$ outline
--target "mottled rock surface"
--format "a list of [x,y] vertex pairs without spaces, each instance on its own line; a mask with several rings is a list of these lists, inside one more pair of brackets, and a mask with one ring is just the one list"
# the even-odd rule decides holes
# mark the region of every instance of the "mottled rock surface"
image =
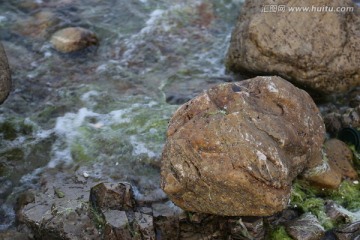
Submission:
[[353,154],[350,148],[343,142],[337,139],[331,139],[325,142],[325,150],[327,154],[328,159],[333,168],[340,172],[343,177],[351,179],[357,179],[358,175],[353,165]]
[[295,240],[321,240],[325,233],[325,231],[316,217],[310,213],[305,213],[298,218],[290,222],[286,225],[286,229],[290,236]]
[[98,208],[117,210],[127,210],[131,209],[135,207],[135,203],[131,185],[127,183],[121,183],[117,184],[111,183],[101,183],[91,188],[90,199],[92,205]]
[[325,114],[324,115],[324,121],[327,131],[328,132],[333,136],[337,136],[340,130],[343,128],[347,127],[360,128],[360,105],[353,108],[346,108],[345,110],[341,111],[336,111]]
[[9,94],[11,90],[11,78],[10,71],[7,59],[6,54],[1,43],[0,44],[0,104],[3,103]]
[[340,240],[358,240],[360,235],[360,221],[356,221],[358,222],[351,223],[339,228],[334,231],[337,239]]
[[[226,63],[228,69],[235,72],[249,72],[256,75],[273,74],[281,76],[309,90],[313,90],[322,93],[344,92],[355,86],[360,85],[360,71],[359,67],[360,51],[359,39],[360,35],[360,8],[349,0],[334,1],[330,0],[324,0],[320,2],[316,0],[305,0],[295,1],[287,0],[281,1],[261,0],[245,1],[235,28],[232,34],[231,43],[228,51]],[[290,12],[288,8],[293,6],[299,6],[312,8],[312,6],[341,7],[354,7],[354,12],[316,11]],[[285,11],[270,12],[269,7],[277,4],[285,6]]]
[[353,154],[350,148],[343,142],[337,139],[330,139],[325,142],[324,147],[325,154],[323,158],[324,162],[323,166],[320,165],[317,169],[314,169],[314,173],[309,175],[307,179],[311,181],[312,183],[322,187],[336,189],[338,188],[344,178],[353,179],[357,179],[358,175],[353,165]]
[[53,34],[50,41],[56,50],[61,51],[59,52],[67,53],[77,51],[85,48],[92,45],[97,45],[98,43],[98,39],[96,35],[92,31],[79,27],[68,27],[70,28],[65,28],[58,31]]
[[324,138],[325,129],[317,107],[306,92],[295,87],[290,83],[278,77],[258,77],[253,79],[235,83],[221,84],[207,91],[183,105],[176,111],[169,124],[167,135],[167,141],[163,151],[162,160],[162,187],[173,202],[185,210],[231,216],[266,216],[282,210],[287,206],[290,193],[291,181],[306,168],[313,168],[322,162],[320,151]]

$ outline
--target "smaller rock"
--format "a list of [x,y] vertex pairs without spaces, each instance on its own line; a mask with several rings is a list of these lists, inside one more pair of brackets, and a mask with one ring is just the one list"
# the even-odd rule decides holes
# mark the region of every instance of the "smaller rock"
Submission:
[[326,201],[325,206],[325,210],[326,214],[331,220],[333,222],[337,223],[337,224],[349,222],[351,218],[352,217],[348,215],[347,216],[346,211],[342,211],[342,207],[341,207],[333,201],[329,200],[330,201]]
[[22,213],[22,210],[26,205],[35,201],[35,195],[34,191],[30,190],[27,191],[20,194],[16,201],[15,208],[16,216],[16,220],[21,223],[25,222],[24,221]]
[[13,31],[20,34],[24,36],[29,36],[36,39],[44,39],[48,37],[50,31],[52,32],[54,27],[58,24],[60,20],[57,15],[53,12],[45,9],[37,12],[26,18],[18,21],[13,28]]
[[176,206],[170,201],[169,201],[165,203],[156,203],[152,204],[154,221],[154,222],[157,232],[158,237],[159,235],[159,239],[165,240],[169,240],[178,239],[178,237],[180,233],[180,228],[179,217],[180,215],[184,215],[184,211],[179,208]]
[[132,187],[129,183],[122,183],[115,184],[111,183],[101,183],[97,185],[91,189],[90,198],[92,200],[96,199],[97,206],[103,208],[107,209],[107,208],[111,209],[126,210],[132,210],[135,206],[135,202]]
[[11,84],[12,86],[10,70],[8,63],[7,57],[4,49],[1,43],[0,44],[0,104],[2,104],[8,96],[11,90]]
[[357,179],[358,175],[353,165],[353,154],[350,148],[343,142],[337,139],[331,139],[327,141],[326,140],[325,145],[326,153],[330,164],[332,168],[339,172],[344,177],[352,179]]
[[334,232],[338,240],[358,240],[360,235],[360,221],[356,221],[358,222],[351,223],[344,226],[340,228],[334,230]]
[[339,131],[342,129],[341,114],[336,112],[332,112],[327,114],[324,116],[324,123],[327,131],[332,137],[336,137]]
[[104,213],[104,217],[106,222],[104,230],[104,240],[115,240],[119,239],[126,240],[131,240],[132,238],[130,233],[129,222],[127,217],[126,212],[117,210],[109,210],[105,212]]
[[133,229],[135,233],[135,236],[139,235],[139,237],[135,239],[137,239],[142,240],[140,239],[147,240],[154,240],[155,238],[155,232],[154,228],[153,217],[149,215],[140,213],[139,212],[135,212],[135,216],[133,224]]
[[349,99],[350,97],[349,103],[350,107],[355,108],[358,106],[360,106],[360,88],[356,88],[354,89],[350,92],[350,96]]
[[242,217],[244,218],[234,219],[229,219],[229,225],[231,236],[235,239],[247,239],[260,240],[264,239],[265,235],[264,223],[263,218],[255,217]]
[[293,239],[298,240],[321,240],[325,233],[325,231],[316,217],[310,213],[305,213],[298,218],[286,224],[286,230],[287,232]]
[[132,210],[135,206],[135,202],[132,188],[130,184],[126,183],[120,183],[116,184],[110,183],[101,183],[91,188],[90,195],[90,201],[92,205],[95,209],[102,209],[121,210],[119,211],[128,210]]
[[344,114],[343,114],[341,119],[343,128],[344,127],[350,127],[359,128],[360,126],[360,106],[356,106],[358,107],[347,109]]
[[62,29],[53,34],[50,41],[53,45],[55,49],[61,52],[66,53],[77,51],[85,48],[92,45],[97,45],[98,43],[98,39],[94,32],[91,31],[80,27],[70,27],[68,28]]
[[320,166],[307,176],[307,180],[308,180],[317,185],[322,187],[335,189],[339,187],[343,178],[357,179],[358,175],[352,164],[353,158],[353,153],[346,144],[341,141],[337,139],[330,139],[324,143],[325,148],[326,156],[323,156],[324,162],[322,166]]

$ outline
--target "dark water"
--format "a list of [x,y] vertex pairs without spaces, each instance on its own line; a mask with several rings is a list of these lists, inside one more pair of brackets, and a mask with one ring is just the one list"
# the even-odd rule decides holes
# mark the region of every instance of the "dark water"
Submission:
[[[16,0],[0,2],[0,37],[8,56],[13,76],[14,88],[9,98],[0,108],[0,230],[8,228],[14,221],[13,205],[18,194],[25,189],[38,187],[38,177],[49,168],[63,169],[75,169],[86,176],[98,179],[128,180],[135,184],[137,193],[141,197],[160,197],[158,163],[164,141],[167,122],[178,105],[214,84],[231,80],[225,73],[223,62],[232,29],[242,1],[238,0],[169,1],[161,0],[56,0]],[[100,39],[100,45],[76,53],[64,54],[56,52],[48,41],[56,30],[70,26],[80,26],[94,31]]]

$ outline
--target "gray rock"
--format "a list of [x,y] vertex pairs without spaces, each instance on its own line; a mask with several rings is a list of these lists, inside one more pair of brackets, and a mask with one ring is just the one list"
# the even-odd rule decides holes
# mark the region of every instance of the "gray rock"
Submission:
[[[34,234],[35,239],[44,240],[52,239],[61,240],[67,240],[84,239],[89,240],[94,239],[100,239],[101,235],[97,228],[102,228],[102,221],[95,221],[99,218],[92,217],[91,219],[89,212],[93,212],[88,204],[90,185],[95,184],[89,180],[86,184],[74,183],[72,176],[61,173],[54,173],[49,170],[42,177],[42,186],[41,190],[35,193],[33,197],[27,197],[24,201],[29,203],[19,209],[19,213],[17,215],[18,219],[25,223]],[[59,193],[63,197],[59,198]]]
[[327,131],[333,136],[337,136],[337,135],[341,129],[345,127],[349,127],[360,128],[360,105],[353,108],[347,108],[344,110],[340,112],[340,111],[331,112],[324,115],[324,122],[326,126]]
[[104,215],[106,223],[104,230],[104,240],[116,240],[120,239],[125,240],[131,240],[132,238],[130,232],[131,231],[129,222],[125,211],[113,210],[109,210],[104,212]]
[[11,78],[10,71],[7,59],[6,54],[2,45],[0,41],[0,104],[2,104],[8,96],[11,90],[12,83],[11,82]]
[[295,240],[321,240],[325,233],[325,231],[316,217],[310,213],[305,213],[298,218],[286,224],[286,230],[289,235]]
[[[289,0],[276,1],[270,0],[254,0],[245,2],[232,35],[231,41],[226,60],[227,68],[235,72],[249,72],[256,75],[278,75],[307,89],[323,93],[345,92],[351,88],[360,85],[360,70],[359,66],[360,52],[359,38],[360,34],[360,8],[349,0],[334,1],[330,0],[319,1],[315,0],[301,0],[296,2]],[[286,8],[293,6],[310,7],[314,6],[343,7],[353,7],[353,12],[340,13],[335,11],[311,12],[291,12]],[[270,5],[275,6],[281,5],[285,6],[285,11],[268,12]]]
[[162,187],[172,201],[180,207],[189,211],[231,216],[264,216],[271,215],[284,209],[288,202],[292,180],[307,168],[312,169],[322,163],[320,151],[324,138],[325,130],[321,116],[314,102],[306,92],[295,87],[290,83],[278,77],[259,77],[236,83],[221,84],[207,91],[183,105],[177,110],[170,121],[167,133],[167,139],[162,156]]
[[156,203],[152,204],[153,213],[155,225],[157,231],[157,235],[161,238],[159,239],[168,240],[179,239],[180,231],[180,216],[185,215],[183,211],[172,203],[169,201],[165,203]]
[[347,224],[344,226],[335,230],[334,231],[335,234],[338,240],[359,240],[360,238],[360,221],[358,221],[353,223]]
[[326,215],[330,218],[332,222],[339,224],[344,223],[351,221],[351,216],[346,213],[350,213],[342,207],[337,204],[333,201],[332,200],[328,200],[327,202],[326,200],[325,209]]
[[155,240],[155,233],[154,228],[153,217],[150,215],[145,214],[137,212],[135,212],[134,217],[133,228],[135,233],[138,233],[138,239],[143,240]]
[[230,219],[229,222],[231,236],[235,239],[246,239],[259,240],[263,240],[265,236],[265,231],[263,218],[251,217],[242,217],[244,218],[234,219]]

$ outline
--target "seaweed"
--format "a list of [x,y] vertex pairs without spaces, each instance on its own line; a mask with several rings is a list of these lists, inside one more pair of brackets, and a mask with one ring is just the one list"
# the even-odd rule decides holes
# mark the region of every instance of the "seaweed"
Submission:
[[279,226],[275,228],[271,230],[271,231],[266,239],[271,240],[280,240],[278,239],[285,240],[293,240],[287,233],[284,226]]

